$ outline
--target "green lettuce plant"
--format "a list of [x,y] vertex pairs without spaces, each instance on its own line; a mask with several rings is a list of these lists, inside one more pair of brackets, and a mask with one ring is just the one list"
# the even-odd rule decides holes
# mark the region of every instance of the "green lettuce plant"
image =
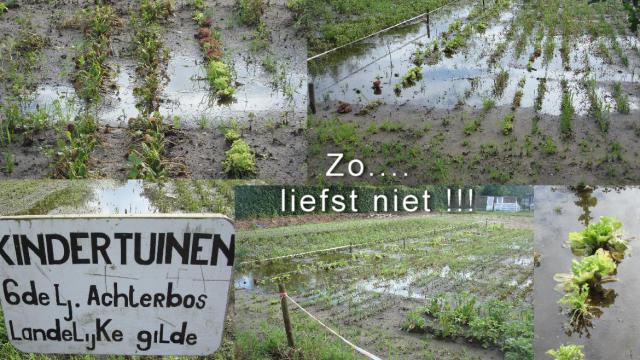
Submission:
[[571,274],[556,274],[554,278],[559,284],[564,291],[569,292],[573,291],[577,288],[582,288],[584,284],[591,285],[600,284],[604,282],[609,282],[615,280],[612,276],[618,267],[607,250],[602,249],[598,249],[595,254],[584,258],[580,261],[573,260],[571,268]]
[[608,251],[612,259],[617,263],[623,260],[628,247],[628,241],[623,239],[621,232],[622,222],[611,217],[602,216],[599,222],[588,225],[585,229],[579,232],[571,232],[569,235],[568,243],[574,255],[579,256],[590,256],[595,254],[598,249],[603,249]]
[[589,295],[589,284],[585,284],[581,286],[574,285],[572,291],[568,292],[557,302],[562,305],[567,305],[569,309],[566,313],[570,316],[570,324],[574,325],[578,325],[581,323],[585,323],[599,314],[598,309],[590,304]]
[[239,139],[234,141],[230,149],[225,153],[226,157],[223,163],[224,170],[230,177],[239,178],[249,177],[256,174],[256,162],[255,155],[248,144],[243,139]]
[[418,66],[413,66],[415,67],[410,68],[407,73],[402,79],[402,83],[404,87],[408,87],[413,85],[422,78],[422,68]]
[[583,360],[585,357],[582,351],[583,347],[582,345],[577,345],[571,344],[569,345],[562,345],[557,349],[552,349],[547,351],[546,354],[556,360]]

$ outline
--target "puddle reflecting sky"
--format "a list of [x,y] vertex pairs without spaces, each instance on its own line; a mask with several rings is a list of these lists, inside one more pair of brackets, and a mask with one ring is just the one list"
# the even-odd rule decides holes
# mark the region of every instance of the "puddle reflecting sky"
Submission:
[[159,211],[144,194],[144,182],[140,180],[131,180],[123,182],[107,180],[89,182],[93,194],[83,203],[71,208],[59,208],[54,210],[49,214],[80,213],[106,215],[141,214],[147,214],[156,213]]
[[123,183],[100,183],[94,187],[94,198],[86,205],[92,209],[98,209],[98,212],[104,214],[146,214],[159,212],[156,207],[151,204],[150,200],[143,194],[144,190],[144,182],[140,180],[130,180]]
[[[289,85],[292,92],[289,97],[284,94],[282,87],[277,88],[273,83],[275,75],[267,74],[257,61],[248,62],[243,56],[237,56],[234,60],[234,69],[236,77],[237,89],[233,102],[229,104],[220,104],[212,97],[204,66],[202,59],[192,56],[172,53],[167,68],[167,78],[162,89],[160,109],[160,113],[166,117],[180,116],[182,126],[196,127],[200,118],[205,116],[212,125],[231,118],[245,119],[253,111],[259,120],[263,119],[260,113],[279,114],[286,111],[293,112],[305,112],[307,100],[306,74],[296,73],[291,65],[286,63],[285,78],[284,82]],[[130,63],[112,65],[118,71],[114,79],[114,93],[106,94],[96,114],[101,123],[113,126],[126,126],[128,119],[137,116],[136,99],[133,92],[137,79],[134,65]],[[77,99],[75,90],[70,84],[58,85],[44,84],[37,88],[34,97],[26,107],[30,110],[38,108],[53,109],[54,102],[59,99],[71,99],[77,106],[83,103]],[[65,109],[76,115],[79,110],[71,106],[65,106],[66,101],[60,101]],[[68,80],[60,79],[63,83]]]
[[[640,258],[632,255],[640,245],[640,212],[637,207],[640,202],[640,188],[612,189],[599,188],[594,191],[592,199],[581,198],[566,188],[555,188],[539,185],[535,189],[536,204],[535,217],[535,248],[541,255],[541,265],[535,269],[534,275],[535,313],[536,335],[535,348],[536,357],[545,358],[544,352],[561,344],[571,343],[584,344],[586,359],[635,359],[640,352],[640,343],[637,336],[640,324],[640,308],[636,305],[640,291]],[[626,257],[618,268],[619,282],[606,284],[604,288],[614,290],[617,294],[615,302],[607,308],[603,308],[601,317],[593,321],[593,326],[590,330],[591,339],[580,337],[574,333],[571,337],[565,334],[563,326],[567,318],[561,314],[557,302],[563,294],[553,289],[556,284],[553,278],[553,274],[569,272],[573,256],[570,249],[563,246],[569,232],[582,230],[587,219],[597,220],[600,216],[614,216],[623,222],[623,230],[627,238],[631,238],[630,244],[632,256]]]

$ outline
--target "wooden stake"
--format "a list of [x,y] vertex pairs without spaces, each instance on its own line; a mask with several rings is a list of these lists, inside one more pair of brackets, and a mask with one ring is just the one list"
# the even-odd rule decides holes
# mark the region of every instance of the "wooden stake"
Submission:
[[279,289],[281,301],[281,306],[286,334],[289,347],[293,349],[295,348],[295,345],[292,332],[292,328],[288,309],[287,300],[286,289],[284,284],[280,283],[279,285]]
[[312,114],[316,114],[316,106],[315,93],[315,89],[313,83],[308,83],[309,106]]

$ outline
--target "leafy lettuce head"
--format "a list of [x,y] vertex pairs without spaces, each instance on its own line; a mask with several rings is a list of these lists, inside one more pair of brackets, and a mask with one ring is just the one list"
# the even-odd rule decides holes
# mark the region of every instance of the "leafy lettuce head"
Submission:
[[573,283],[579,286],[586,283],[590,283],[594,280],[599,280],[607,276],[612,274],[616,271],[617,265],[613,260],[609,252],[603,249],[598,249],[595,254],[584,258],[580,261],[574,260],[572,264]]
[[570,232],[568,243],[574,255],[581,256],[590,256],[595,254],[598,249],[604,249],[609,251],[611,256],[616,262],[620,262],[624,258],[626,250],[628,249],[628,242],[622,239],[620,230],[622,226],[622,222],[614,218],[604,216],[600,218],[599,222],[588,225],[585,229],[579,232]]

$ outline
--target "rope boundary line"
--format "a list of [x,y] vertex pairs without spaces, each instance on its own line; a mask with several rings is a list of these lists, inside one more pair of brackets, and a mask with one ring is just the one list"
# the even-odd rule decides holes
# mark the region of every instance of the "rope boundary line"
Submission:
[[[317,253],[325,252],[329,252],[336,251],[344,249],[364,246],[383,242],[379,241],[375,241],[373,242],[367,242],[347,245],[343,245],[335,247],[323,249],[315,250],[294,254],[280,256],[264,259],[260,259],[244,261],[239,263],[240,265],[255,264],[266,262],[281,260],[299,257]],[[481,222],[472,222],[472,223],[460,226],[455,226],[446,228],[438,229],[431,231],[424,235],[434,235],[441,232],[463,230],[475,227],[481,225]],[[397,242],[404,239],[391,241],[389,242]]]
[[280,295],[282,299],[283,298],[289,299],[293,304],[301,310],[308,316],[314,320],[331,333],[358,352],[363,355],[370,359],[375,360],[383,360],[383,359],[364,349],[354,344],[326,325],[295,301],[295,300],[285,293],[281,293]]
[[460,0],[453,0],[435,9],[428,11],[396,24],[360,38],[334,48],[328,50],[322,53],[307,58],[307,62],[309,62],[316,59],[338,50],[352,45],[359,42],[375,36],[388,31],[397,27],[399,27],[414,21],[420,18],[440,10],[445,7],[450,5]]

